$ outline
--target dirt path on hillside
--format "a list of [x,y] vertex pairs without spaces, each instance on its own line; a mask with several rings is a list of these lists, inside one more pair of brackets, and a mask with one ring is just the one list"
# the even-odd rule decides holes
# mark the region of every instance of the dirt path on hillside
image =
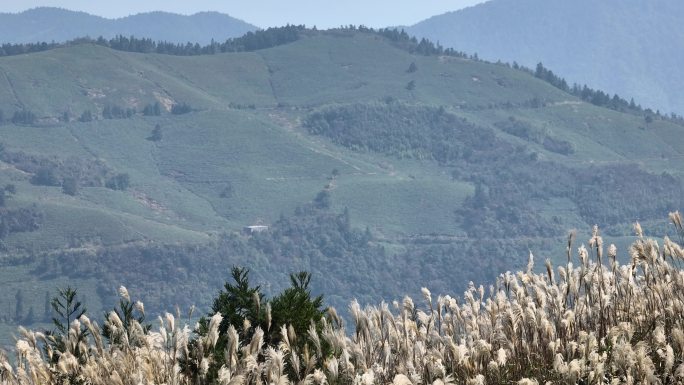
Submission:
[[16,103],[21,109],[22,109],[26,108],[24,104],[20,99],[13,83],[6,70],[1,67],[0,66],[0,71],[2,72],[5,79],[14,98]]

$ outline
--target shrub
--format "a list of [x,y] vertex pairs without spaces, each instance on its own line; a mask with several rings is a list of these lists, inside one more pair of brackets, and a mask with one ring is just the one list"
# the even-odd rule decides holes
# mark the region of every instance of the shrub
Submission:
[[179,115],[186,114],[192,112],[192,110],[191,106],[185,103],[180,103],[182,104],[174,104],[171,109],[171,113],[175,115]]
[[154,104],[149,104],[144,107],[143,111],[143,115],[148,116],[160,116],[161,114],[161,106],[159,102],[155,102]]
[[104,119],[119,119],[130,118],[135,114],[135,110],[128,108],[123,108],[119,106],[115,105],[106,105],[103,110],[103,115],[102,113]]
[[94,119],[90,110],[85,110],[81,115],[78,120],[80,122],[90,122]]
[[161,126],[158,123],[153,130],[152,129],[151,135],[147,138],[146,139],[154,142],[161,141],[163,137],[163,134]]
[[36,120],[36,115],[32,111],[26,110],[22,110],[20,111],[16,111],[13,116],[11,120],[12,123],[18,125],[30,125],[34,124]]
[[62,192],[67,195],[73,196],[77,195],[79,187],[79,183],[77,179],[72,177],[68,177],[63,180],[62,185]]
[[55,167],[40,167],[31,179],[31,183],[35,185],[46,186],[59,186],[60,184],[59,178],[57,176]]
[[105,186],[110,189],[123,191],[127,189],[130,185],[130,176],[126,173],[120,173],[111,178],[107,180]]

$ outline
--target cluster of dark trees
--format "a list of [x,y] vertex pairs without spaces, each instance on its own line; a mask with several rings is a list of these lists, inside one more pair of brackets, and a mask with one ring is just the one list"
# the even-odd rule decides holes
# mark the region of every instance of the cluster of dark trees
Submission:
[[[137,111],[136,109],[123,107],[113,104],[108,104],[103,108],[102,115],[102,119],[123,119],[130,118],[141,112],[143,116],[161,116],[163,109],[159,102],[146,104],[141,111]],[[171,114],[176,115],[186,114],[195,111],[188,103],[183,102],[175,104],[171,107]],[[89,122],[96,119],[95,115],[89,110],[85,110],[77,120],[80,122]],[[70,121],[69,116],[65,114],[66,118],[62,120],[67,122]]]
[[11,233],[29,232],[37,230],[41,219],[41,215],[35,206],[11,209],[4,207],[0,207],[0,240],[7,237]]
[[0,124],[2,124],[9,121],[13,124],[18,125],[32,125],[37,121],[37,117],[34,112],[26,109],[19,110],[15,111],[11,117],[6,117],[4,111],[0,109]]
[[[34,231],[38,228],[38,224],[40,219],[40,215],[34,206],[21,208],[7,208],[8,201],[16,196],[17,190],[16,185],[10,183],[0,187],[0,240],[7,237],[10,233]],[[5,151],[4,145],[0,142],[0,159]]]
[[136,114],[136,110],[131,108],[125,108],[115,105],[111,105],[109,104],[104,107],[102,114],[104,119],[122,119],[129,118]]
[[3,187],[0,187],[0,208],[5,207],[6,203],[8,199],[16,194],[16,186],[13,184],[8,184]]
[[[311,134],[326,136],[334,142],[356,151],[369,151],[402,158],[431,159],[443,166],[451,168],[455,179],[470,181],[476,186],[475,193],[459,208],[455,207],[457,219],[469,236],[478,238],[553,237],[564,233],[565,227],[558,217],[541,209],[544,203],[552,199],[567,199],[576,205],[582,218],[588,223],[599,223],[603,226],[630,222],[637,218],[641,220],[661,218],[661,213],[676,210],[682,203],[682,182],[668,174],[652,174],[634,165],[609,165],[600,167],[564,164],[560,162],[540,160],[538,154],[525,146],[517,146],[498,138],[493,129],[475,125],[440,108],[411,106],[394,102],[386,104],[356,104],[330,108],[310,114],[303,122]],[[571,143],[554,138],[528,123],[514,119],[497,123],[504,131],[537,143],[553,153],[570,154],[573,150]]]
[[160,116],[162,112],[162,108],[159,102],[154,102],[156,103],[146,105],[143,110],[142,112],[144,116]]
[[622,112],[625,112],[644,116],[646,123],[650,123],[655,119],[665,120],[684,125],[684,117],[678,115],[674,113],[669,115],[661,113],[659,110],[654,112],[649,108],[644,109],[642,106],[635,103],[634,99],[628,101],[616,94],[612,96],[602,91],[591,88],[586,85],[582,86],[575,83],[570,87],[565,79],[555,74],[550,70],[544,67],[542,63],[538,63],[534,71],[525,67],[519,66],[514,62],[514,68],[523,70],[532,74],[536,77],[547,82],[557,88],[562,90],[596,106],[603,107]]
[[181,103],[179,104],[174,104],[171,109],[171,113],[174,115],[181,115],[186,114],[192,112],[192,108],[189,104],[185,103]]
[[410,35],[402,29],[392,28],[383,28],[377,29],[369,28],[361,25],[359,26],[349,25],[340,27],[340,31],[347,32],[357,32],[376,34],[385,37],[396,46],[413,54],[428,56],[436,55],[441,56],[450,56],[464,58],[470,58],[478,60],[476,55],[470,56],[463,52],[455,50],[452,48],[445,48],[427,39],[423,38],[419,40],[415,37]]
[[[102,119],[123,119],[130,118],[141,112],[145,116],[160,116],[162,113],[162,107],[159,102],[155,102],[146,105],[140,112],[133,108],[122,107],[115,104],[109,104],[105,105],[102,111]],[[8,119],[5,118],[4,110],[0,110],[0,124],[10,122],[15,125],[24,125],[29,126],[38,123],[38,118],[33,111],[26,109],[22,109],[14,112],[12,116]],[[171,113],[175,115],[186,114],[195,110],[187,103],[179,103],[172,106]],[[75,120],[83,123],[93,121],[97,119],[97,114],[88,109],[80,114]],[[63,122],[68,122],[72,121],[72,116],[69,112],[65,111],[59,119]]]
[[[218,312],[224,317],[219,327],[219,337],[213,352],[215,358],[214,363],[209,369],[208,377],[210,381],[216,378],[228,343],[228,329],[232,325],[239,335],[250,340],[257,326],[264,332],[264,345],[276,347],[282,340],[281,327],[286,326],[294,331],[293,337],[299,336],[290,342],[302,351],[307,343],[306,335],[312,324],[320,331],[322,327],[322,320],[326,314],[323,295],[314,296],[310,290],[311,274],[304,271],[290,275],[290,286],[270,298],[266,298],[260,286],[250,282],[249,269],[234,266],[231,270],[232,281],[225,282],[223,288],[213,300],[210,312],[200,322],[199,335],[204,335],[207,331],[210,316]],[[250,329],[245,329],[245,321],[249,321]]]
[[0,47],[0,56],[6,56],[45,51],[56,48],[88,43],[102,46],[117,50],[129,52],[164,54],[186,56],[204,55],[231,52],[248,52],[268,48],[293,42],[299,39],[302,32],[306,31],[306,27],[302,25],[289,25],[282,27],[271,28],[248,33],[241,37],[229,39],[222,43],[212,41],[210,44],[203,46],[197,43],[191,43],[181,44],[162,41],[154,41],[148,38],[140,38],[133,36],[128,37],[119,35],[111,39],[100,37],[96,39],[86,38],[78,38],[62,44],[54,43],[5,44]]
[[3,187],[0,187],[0,240],[6,237],[11,233],[33,231],[37,229],[40,216],[34,207],[24,208],[7,208],[7,202],[16,195],[17,192],[15,184],[7,184]]
[[33,185],[62,187],[64,193],[70,195],[77,195],[80,187],[105,187],[115,190],[126,190],[130,185],[130,178],[128,174],[116,172],[100,160],[90,160],[73,157],[65,159],[28,154],[21,152],[10,152],[0,145],[0,160],[12,165],[18,169],[32,175],[30,181]]
[[574,148],[571,143],[564,140],[552,137],[543,129],[536,127],[530,123],[524,121],[511,116],[507,120],[498,122],[494,124],[495,126],[503,131],[531,142],[533,142],[541,145],[548,151],[564,155],[569,155],[574,153]]
[[3,308],[6,309],[0,317],[0,321],[7,323],[22,324],[27,325],[39,322],[47,323],[51,322],[52,312],[50,304],[51,300],[50,293],[46,291],[44,299],[43,309],[38,308],[26,299],[27,297],[23,289],[18,289],[14,295],[14,300],[9,294],[6,297],[9,303],[3,303]]
[[17,44],[5,43],[0,46],[0,57],[5,56],[11,56],[45,51],[56,48],[60,46],[60,44],[53,42],[49,43],[43,42],[38,43],[25,43]]
[[355,104],[325,109],[311,114],[305,119],[304,124],[311,134],[325,136],[340,145],[359,151],[371,151],[402,158],[425,159],[432,159],[443,165],[451,165],[462,160],[469,160],[474,156],[484,152],[495,152],[497,144],[492,131],[476,126],[465,119],[449,113],[442,107],[416,107],[390,101],[389,103],[367,104]]

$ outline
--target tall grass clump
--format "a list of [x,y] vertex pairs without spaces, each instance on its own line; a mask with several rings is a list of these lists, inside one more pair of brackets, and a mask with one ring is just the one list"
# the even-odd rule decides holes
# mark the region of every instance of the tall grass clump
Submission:
[[[264,341],[264,331],[256,325],[249,333],[237,331],[250,325],[230,325],[223,334],[218,329],[224,317],[217,312],[210,320],[206,332],[196,334],[176,316],[166,313],[150,331],[133,316],[123,322],[117,312],[110,313],[104,322],[109,338],[103,339],[100,327],[84,315],[72,322],[58,351],[45,334],[22,329],[16,343],[16,360],[12,365],[5,354],[0,356],[0,383],[5,384],[142,384],[302,385],[521,384],[679,384],[684,382],[684,272],[681,268],[684,249],[666,236],[662,241],[646,238],[636,224],[637,239],[629,249],[629,263],[620,265],[615,245],[605,246],[597,227],[586,245],[575,246],[574,234],[568,238],[566,265],[554,269],[547,260],[544,273],[535,273],[532,255],[525,271],[503,273],[490,288],[470,286],[461,299],[445,296],[433,296],[428,289],[423,289],[422,307],[406,296],[403,301],[363,307],[355,300],[350,306],[350,323],[347,327],[332,307],[321,321],[299,336],[292,327],[282,324],[277,345]],[[681,215],[677,212],[669,215],[682,241],[684,237]],[[218,339],[226,339],[221,355],[214,354]],[[216,379],[208,381],[209,367],[219,367]],[[137,311],[144,312],[143,304],[136,304]]]

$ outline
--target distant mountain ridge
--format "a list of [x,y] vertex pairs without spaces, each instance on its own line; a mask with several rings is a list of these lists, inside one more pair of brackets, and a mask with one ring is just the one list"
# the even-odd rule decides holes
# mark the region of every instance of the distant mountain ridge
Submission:
[[214,12],[202,12],[188,16],[164,12],[156,12],[142,13],[117,19],[109,19],[82,12],[77,12],[59,8],[41,7],[14,14],[8,13],[0,13],[0,43],[62,42],[84,36],[112,38],[117,35],[132,35],[177,43],[184,43],[188,42],[206,44],[212,40],[221,41],[233,37],[237,37],[258,29],[258,27],[225,14]]
[[406,29],[409,33],[439,41],[442,45],[471,53],[477,52],[480,57],[490,60],[516,61],[530,67],[541,61],[572,83],[589,84],[612,93],[632,96],[646,106],[655,107],[667,112],[684,113],[684,96],[679,89],[684,79],[684,71],[680,64],[684,58],[684,30],[679,26],[684,14],[684,2],[673,0],[646,1],[642,0],[573,1],[555,0],[493,0],[476,6],[430,18]]

